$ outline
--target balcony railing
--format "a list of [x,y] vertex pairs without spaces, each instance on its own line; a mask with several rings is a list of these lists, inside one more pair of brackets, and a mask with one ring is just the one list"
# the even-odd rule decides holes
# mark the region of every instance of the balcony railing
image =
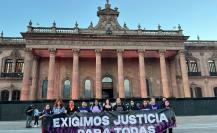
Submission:
[[188,76],[201,76],[201,72],[188,72]]
[[209,72],[210,76],[217,76],[217,72]]
[[25,39],[24,39],[20,37],[0,37],[0,42],[2,42],[6,43],[4,42],[9,43],[25,43]]
[[4,78],[22,78],[23,77],[23,73],[1,73],[1,77]]

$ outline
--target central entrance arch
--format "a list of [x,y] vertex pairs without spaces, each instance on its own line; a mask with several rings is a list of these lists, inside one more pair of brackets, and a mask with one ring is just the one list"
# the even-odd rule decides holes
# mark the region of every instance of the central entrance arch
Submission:
[[113,78],[112,80],[111,76],[104,76],[104,78],[102,80],[102,98],[106,98],[104,99],[109,98],[113,98]]

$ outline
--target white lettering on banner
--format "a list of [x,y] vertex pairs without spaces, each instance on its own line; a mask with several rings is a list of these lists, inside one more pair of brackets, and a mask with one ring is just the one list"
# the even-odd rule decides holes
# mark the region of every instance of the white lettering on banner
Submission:
[[68,127],[68,126],[67,122],[68,118],[61,118],[62,123],[61,126],[62,127]]
[[55,118],[54,120],[53,118],[53,127],[55,128],[60,127],[59,121],[60,119],[59,118]]
[[125,125],[132,124],[130,125],[137,124],[148,124],[148,123],[150,124],[162,122],[168,122],[168,120],[165,114],[163,113],[159,114],[145,114],[129,115],[118,115],[118,119],[113,121],[113,122],[117,127],[117,125],[121,125],[121,124]]
[[[153,113],[149,113],[145,114],[133,114],[129,115],[127,114],[123,114],[117,115],[115,120],[111,121],[110,120],[109,116],[93,116],[75,117],[53,118],[53,128],[57,128],[62,127],[60,128],[69,127],[78,127],[78,128],[82,127],[83,128],[77,130],[77,133],[108,133],[112,132],[119,133],[155,133],[155,126],[150,124],[152,124],[164,122],[169,122],[169,121],[165,113],[159,113],[161,114]],[[103,127],[103,129],[99,128],[101,126],[110,126],[108,127]],[[94,126],[94,128],[91,127]],[[128,125],[126,126],[123,125]]]
[[77,117],[73,117],[72,120],[72,124],[74,127],[78,127],[80,125],[79,122],[79,118]]
[[107,116],[103,116],[102,119],[102,123],[104,126],[108,126],[110,124],[109,121],[109,117]]
[[155,127],[153,126],[149,126],[148,129],[148,133],[155,133],[156,131],[155,132]]

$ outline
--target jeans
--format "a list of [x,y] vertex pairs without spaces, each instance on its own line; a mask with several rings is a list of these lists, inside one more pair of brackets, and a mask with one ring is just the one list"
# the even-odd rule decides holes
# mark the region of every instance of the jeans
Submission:
[[39,116],[36,116],[34,117],[35,119],[34,125],[39,125],[38,119],[39,121]]
[[27,115],[26,118],[26,125],[27,129],[29,127],[31,127],[32,117],[32,116]]

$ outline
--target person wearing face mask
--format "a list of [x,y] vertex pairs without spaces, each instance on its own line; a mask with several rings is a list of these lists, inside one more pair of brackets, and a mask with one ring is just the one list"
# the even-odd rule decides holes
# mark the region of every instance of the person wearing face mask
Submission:
[[75,105],[73,100],[70,100],[68,105],[66,109],[68,115],[72,115],[76,112],[80,112],[79,111],[76,105]]

